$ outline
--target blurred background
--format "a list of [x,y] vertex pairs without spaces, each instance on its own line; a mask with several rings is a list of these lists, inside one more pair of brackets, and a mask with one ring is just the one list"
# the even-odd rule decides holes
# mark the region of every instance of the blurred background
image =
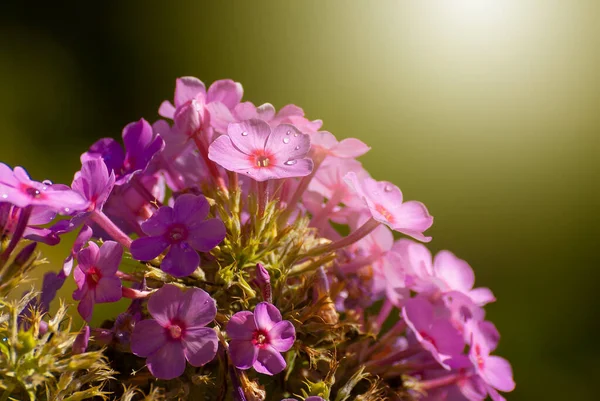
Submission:
[[[21,2],[0,1],[0,161],[26,166],[34,178],[69,183],[79,166],[79,155],[96,139],[107,136],[119,137],[123,126],[142,117],[155,121],[161,100],[172,99],[175,77],[193,75],[207,82],[229,77],[244,84],[246,101],[271,102],[278,108],[291,102],[303,107],[310,119],[323,118],[325,128],[339,137],[359,137],[373,148],[362,160],[375,178],[393,181],[401,187],[406,198],[423,201],[435,217],[431,250],[450,249],[474,267],[479,285],[492,287],[499,301],[488,307],[488,317],[496,323],[503,336],[497,352],[512,361],[517,387],[507,400],[592,400],[598,397],[592,378],[600,375],[597,346],[600,266],[598,255],[599,192],[600,98],[600,2],[592,1],[525,0],[303,1],[164,2],[136,0],[26,6]],[[69,250],[58,247],[51,250],[52,262],[59,263]]]

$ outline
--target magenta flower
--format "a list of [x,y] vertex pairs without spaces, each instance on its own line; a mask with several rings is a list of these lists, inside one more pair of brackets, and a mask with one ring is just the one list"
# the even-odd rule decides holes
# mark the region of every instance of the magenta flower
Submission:
[[230,356],[233,364],[239,369],[245,370],[253,367],[257,372],[269,375],[278,374],[286,368],[286,362],[280,353],[288,351],[292,347],[295,340],[295,329],[291,322],[282,319],[281,312],[273,305],[266,302],[261,302],[256,307],[253,313],[249,311],[238,312],[232,316],[226,327],[227,333],[231,339],[229,346]]
[[83,318],[87,321],[91,320],[94,303],[100,303],[115,302],[121,299],[122,295],[122,287],[120,279],[115,276],[122,258],[123,252],[122,246],[113,241],[106,241],[100,248],[93,242],[89,242],[88,247],[80,251],[77,256],[78,265],[74,271],[74,278],[78,288],[73,294],[73,299],[79,300],[78,311]]
[[150,371],[155,377],[166,380],[176,378],[184,372],[187,360],[192,366],[201,366],[213,360],[216,354],[218,346],[218,339],[214,329],[205,327],[216,317],[216,303],[204,290],[193,288],[183,292],[177,287],[173,285],[165,285],[151,296],[147,304],[148,310],[153,319],[144,320],[137,323],[131,336],[131,350],[135,355],[147,358],[146,363]]
[[113,171],[109,172],[107,166],[102,158],[90,159],[82,163],[82,169],[77,172],[71,185],[72,189],[76,191],[80,194],[89,202],[88,211],[101,210],[110,195],[115,183],[115,175]]
[[[79,194],[65,186],[53,184],[45,181],[41,183],[30,179],[26,171],[21,167],[15,167],[13,172],[6,164],[0,163],[0,202],[8,202],[19,207],[33,206],[38,207],[46,207],[52,212],[67,214],[85,209],[88,204]],[[42,211],[38,210],[39,213],[46,214]]]
[[485,326],[481,327],[476,326],[472,333],[472,337],[469,357],[478,375],[485,382],[488,393],[493,394],[497,390],[507,392],[514,390],[515,386],[511,365],[507,360],[501,357],[490,355],[497,343],[495,340],[490,341],[489,332],[490,328]]
[[81,162],[84,163],[89,160],[101,157],[104,161],[109,171],[114,173],[116,177],[115,185],[121,185],[127,183],[131,178],[135,174],[146,170],[155,155],[162,150],[164,146],[164,142],[159,135],[155,135],[149,123],[144,119],[140,119],[139,121],[128,124],[123,130],[122,136],[125,148],[125,151],[118,142],[111,138],[107,138],[101,139],[94,143],[87,152],[81,155]]
[[272,130],[268,124],[263,121],[254,119],[239,123],[231,123],[227,129],[228,134],[220,136],[209,147],[209,158],[226,169],[246,175],[258,181],[305,176],[311,174],[313,167],[313,161],[306,156],[310,148],[310,140],[308,135],[302,133],[292,125],[284,124],[278,126]]
[[183,194],[176,199],[173,208],[166,206],[161,207],[147,220],[141,226],[142,230],[149,236],[136,239],[131,246],[131,252],[133,257],[138,260],[150,260],[155,258],[167,249],[170,249],[160,265],[162,270],[176,277],[182,277],[190,275],[200,264],[200,257],[196,251],[208,252],[216,246],[225,238],[226,232],[223,222],[217,218],[205,220],[209,211],[209,204],[204,196],[197,196],[190,194]]
[[423,231],[427,230],[433,224],[433,217],[430,216],[425,205],[417,201],[411,201],[403,202],[403,197],[402,193],[398,187],[388,182],[382,181],[377,181],[369,177],[359,177],[352,171],[346,174],[345,179],[347,183],[356,193],[361,198],[375,220],[379,222],[387,225],[392,229],[410,236],[424,242],[430,241],[432,237],[427,237],[423,235]]
[[463,337],[459,331],[454,327],[450,321],[442,317],[435,316],[434,307],[428,300],[422,297],[416,297],[406,301],[402,311],[402,316],[423,348],[429,352],[444,368],[450,369],[446,362],[455,356],[459,356],[464,348],[465,344]]

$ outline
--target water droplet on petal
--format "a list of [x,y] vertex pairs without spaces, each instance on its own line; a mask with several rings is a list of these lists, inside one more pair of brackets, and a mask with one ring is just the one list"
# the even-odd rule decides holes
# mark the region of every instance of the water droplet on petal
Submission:
[[243,136],[248,136],[248,132],[244,131],[240,134]]
[[69,211],[70,213],[70,208],[66,207],[65,209],[64,207],[64,211],[68,213]]
[[299,135],[300,134],[296,132],[295,134],[294,132],[294,137],[298,137]]
[[286,134],[286,135],[290,135],[291,133],[291,131],[287,131]]
[[283,139],[283,143],[288,144],[290,141],[290,139],[286,137]]
[[384,188],[384,191],[387,192],[391,192],[393,189],[394,188],[390,185],[386,185]]
[[2,194],[2,198],[5,199],[7,199],[8,198],[8,194]]
[[298,146],[295,147],[295,150],[299,150],[300,148],[299,144]]
[[43,182],[42,180],[42,184],[43,184],[47,186],[53,185],[52,181],[48,180],[44,180]]
[[290,161],[286,161],[284,164],[284,165],[291,166],[296,164],[297,162],[297,160],[288,160]]

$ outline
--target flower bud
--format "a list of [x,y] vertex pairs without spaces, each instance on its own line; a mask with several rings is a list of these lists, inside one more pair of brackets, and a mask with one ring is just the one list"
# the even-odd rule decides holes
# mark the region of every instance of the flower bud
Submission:
[[174,117],[175,125],[180,132],[188,136],[191,136],[201,128],[202,124],[202,104],[198,100],[194,99],[182,105],[176,110]]
[[259,262],[256,267],[256,283],[261,291],[263,299],[266,302],[272,303],[272,293],[270,281],[270,277],[269,273],[264,266]]

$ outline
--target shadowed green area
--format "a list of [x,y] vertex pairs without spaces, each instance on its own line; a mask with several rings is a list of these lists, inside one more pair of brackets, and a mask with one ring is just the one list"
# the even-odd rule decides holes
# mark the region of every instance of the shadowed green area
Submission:
[[[600,117],[600,32],[596,21],[600,8],[596,1],[563,2],[534,0],[504,1],[506,8],[472,15],[468,5],[455,12],[438,1],[398,1],[356,2],[307,0],[293,3],[273,1],[170,4],[165,2],[105,2],[94,9],[81,5],[61,9],[54,5],[28,10],[2,3],[0,12],[0,161],[26,166],[34,178],[69,183],[79,164],[79,156],[97,137],[119,136],[123,125],[143,117],[155,121],[160,101],[172,98],[175,77],[193,74],[206,82],[229,77],[244,84],[245,98],[257,104],[268,101],[279,107],[291,102],[303,107],[309,117],[323,119],[325,128],[339,137],[359,137],[373,148],[362,160],[374,177],[398,183],[407,199],[421,199],[435,217],[431,250],[450,249],[474,267],[479,285],[492,287],[499,301],[487,310],[503,335],[498,352],[512,362],[518,387],[508,400],[594,400],[595,391],[587,378],[599,373],[595,335],[600,327],[595,312],[600,307],[598,257],[594,250],[599,238],[595,228],[599,222],[598,165]],[[67,254],[68,247],[63,244],[50,252],[55,265]],[[103,305],[96,309],[97,322],[111,308]]]

